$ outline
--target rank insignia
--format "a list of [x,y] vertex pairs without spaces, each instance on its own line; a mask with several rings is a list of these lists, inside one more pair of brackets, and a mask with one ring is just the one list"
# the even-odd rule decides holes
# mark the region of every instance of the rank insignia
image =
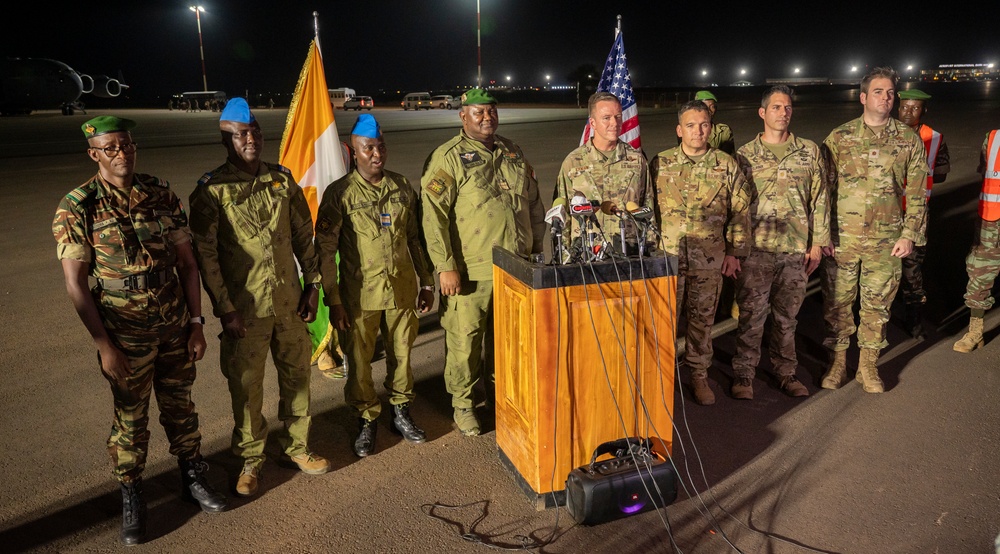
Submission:
[[459,156],[461,159],[463,164],[467,166],[474,163],[482,161],[479,154],[475,152],[468,152],[464,153],[460,153]]
[[426,185],[426,190],[436,196],[440,196],[447,188],[444,182],[438,179],[435,179]]
[[387,213],[381,213],[380,216],[381,227],[391,227],[391,214]]

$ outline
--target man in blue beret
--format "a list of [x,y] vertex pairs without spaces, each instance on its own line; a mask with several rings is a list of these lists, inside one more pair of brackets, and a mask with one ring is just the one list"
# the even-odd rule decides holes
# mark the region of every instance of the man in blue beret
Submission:
[[421,238],[418,194],[404,176],[385,169],[387,148],[378,123],[371,114],[361,114],[352,130],[351,141],[355,163],[352,171],[329,186],[324,194],[318,211],[315,242],[319,253],[326,302],[330,309],[330,323],[341,332],[348,369],[344,400],[358,412],[359,432],[353,444],[355,455],[364,457],[374,453],[378,418],[382,409],[373,383],[371,361],[380,327],[387,355],[385,384],[393,410],[392,428],[411,443],[423,443],[426,435],[412,420],[409,409],[414,397],[410,352],[418,331],[417,308],[422,313],[430,311],[434,300],[434,280]]
[[[167,182],[135,171],[137,145],[130,134],[136,122],[110,115],[90,119],[82,125],[90,158],[99,165],[97,175],[62,198],[52,226],[67,288],[77,313],[97,345],[99,367],[111,386],[115,415],[107,447],[123,498],[122,542],[126,545],[139,544],[145,535],[146,506],[141,487],[149,440],[148,413],[151,395],[155,390],[164,431],[181,468],[183,498],[198,503],[206,513],[225,510],[226,498],[212,489],[205,477],[206,466],[200,454],[201,436],[191,390],[195,377],[195,362],[203,357],[205,348],[199,277],[186,214]],[[97,286],[91,289],[88,277],[95,278]]]
[[[944,182],[950,169],[950,160],[948,148],[941,133],[922,123],[922,116],[927,113],[926,103],[932,96],[918,89],[910,89],[897,93],[900,100],[898,111],[900,120],[918,134],[924,146],[931,175],[927,178],[926,195],[928,208],[933,184]],[[923,308],[926,303],[926,293],[924,288],[922,268],[926,254],[926,245],[914,246],[913,252],[902,260],[901,292],[905,304],[904,321],[904,328],[913,338],[923,338],[922,316]],[[905,197],[903,203],[905,211]]]
[[[488,402],[492,402],[493,366],[493,307],[492,246],[499,246],[523,257],[542,252],[546,226],[534,170],[515,143],[496,134],[498,123],[497,101],[488,91],[477,88],[462,94],[462,107],[459,113],[462,129],[459,135],[440,146],[429,157],[421,180],[424,231],[429,255],[439,277],[441,292],[439,308],[442,326],[446,332],[445,382],[452,397],[455,423],[464,436],[478,435],[481,430],[474,408],[473,389],[484,372]],[[486,362],[485,372],[481,371],[484,353]]]
[[[256,494],[263,460],[268,426],[262,414],[263,384],[266,356],[270,350],[277,373],[279,393],[278,416],[284,425],[278,439],[284,454],[280,461],[311,475],[328,472],[329,462],[308,449],[311,345],[306,323],[315,320],[320,283],[319,262],[312,241],[312,218],[304,194],[285,167],[261,161],[264,144],[260,127],[244,98],[232,98],[219,116],[222,142],[228,153],[227,162],[202,177],[190,198],[191,223],[204,285],[224,329],[221,338],[221,368],[229,383],[234,416],[233,451],[245,461],[235,489],[241,497]],[[302,270],[305,288],[300,285],[298,266]]]

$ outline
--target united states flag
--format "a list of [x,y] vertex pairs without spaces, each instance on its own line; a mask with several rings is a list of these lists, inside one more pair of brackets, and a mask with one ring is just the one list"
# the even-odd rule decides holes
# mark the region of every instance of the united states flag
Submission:
[[[597,88],[598,92],[607,91],[618,97],[621,103],[623,111],[623,124],[619,138],[637,149],[641,148],[640,129],[635,98],[630,74],[627,66],[621,31],[616,30],[616,38],[612,49],[609,54]],[[584,144],[594,135],[588,119],[580,144]]]

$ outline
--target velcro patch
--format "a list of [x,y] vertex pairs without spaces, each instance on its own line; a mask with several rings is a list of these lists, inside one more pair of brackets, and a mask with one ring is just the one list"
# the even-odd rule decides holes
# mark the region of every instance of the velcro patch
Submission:
[[467,167],[478,165],[484,162],[479,153],[475,152],[467,152],[463,153],[460,153],[459,156],[462,161],[463,165]]
[[438,179],[434,179],[425,187],[428,192],[436,196],[440,196],[446,190],[447,186],[444,181]]

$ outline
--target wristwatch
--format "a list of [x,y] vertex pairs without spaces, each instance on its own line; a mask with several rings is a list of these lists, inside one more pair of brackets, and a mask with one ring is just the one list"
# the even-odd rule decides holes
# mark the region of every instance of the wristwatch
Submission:
[[192,317],[189,321],[189,325],[192,324],[199,324],[204,325],[206,320],[204,316],[195,316],[197,317]]

